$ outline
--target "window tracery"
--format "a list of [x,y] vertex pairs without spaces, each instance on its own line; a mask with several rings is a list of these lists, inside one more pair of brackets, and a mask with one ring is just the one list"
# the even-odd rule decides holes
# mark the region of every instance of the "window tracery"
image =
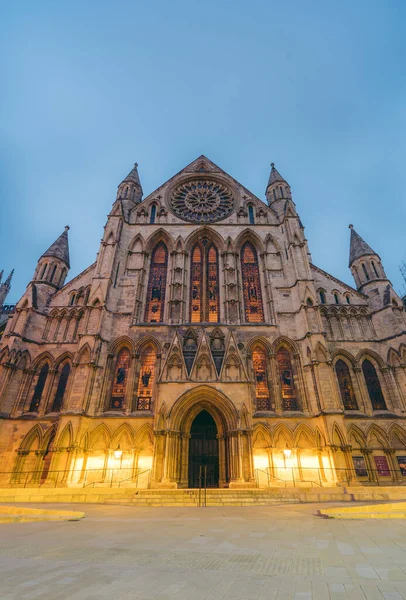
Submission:
[[110,408],[113,410],[122,410],[124,406],[126,388],[131,357],[130,352],[128,348],[122,348],[117,357],[114,375],[113,385],[111,393]]
[[145,322],[163,322],[164,314],[165,298],[167,274],[168,254],[167,247],[163,242],[159,242],[153,251],[151,259],[151,264],[148,283],[147,294],[147,299],[145,311]]
[[298,406],[294,381],[292,365],[290,352],[286,348],[282,347],[277,351],[277,359],[280,379],[283,408],[284,411],[294,411],[298,410]]
[[170,200],[170,205],[173,212],[182,219],[193,222],[202,223],[207,223],[219,221],[229,215],[234,209],[234,199],[231,190],[223,184],[218,182],[206,179],[197,179],[182,183],[175,189]]
[[344,361],[340,359],[335,363],[335,369],[339,385],[340,392],[345,411],[346,410],[358,410],[358,406],[353,388],[351,377],[349,369],[347,365]]
[[153,386],[155,377],[156,353],[153,347],[149,346],[141,353],[141,363],[137,393],[137,410],[151,410]]
[[245,321],[249,323],[264,322],[264,315],[260,279],[257,253],[254,247],[250,242],[246,242],[241,249],[241,261],[242,279],[244,303],[245,315]]
[[263,348],[257,346],[253,351],[252,356],[254,372],[255,382],[256,406],[257,410],[261,411],[262,410],[266,411],[271,410],[269,386],[268,381],[266,359],[266,354]]
[[387,410],[385,401],[379,379],[375,368],[373,364],[367,359],[362,362],[362,369],[371,402],[373,410]]
[[216,248],[212,243],[209,247],[207,238],[196,244],[192,250],[191,269],[190,300],[190,321],[194,323],[207,322],[215,323],[219,321],[219,280],[218,253]]

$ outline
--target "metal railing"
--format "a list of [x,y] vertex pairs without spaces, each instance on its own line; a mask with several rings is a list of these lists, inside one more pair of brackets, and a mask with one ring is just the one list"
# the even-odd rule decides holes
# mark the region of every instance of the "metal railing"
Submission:
[[267,467],[263,469],[255,469],[255,479],[257,487],[270,487],[274,486],[289,487],[305,487],[310,485],[312,487],[324,487],[344,485],[380,486],[397,485],[406,485],[406,470],[403,474],[401,470],[387,468],[385,471],[370,468],[359,470],[348,468],[330,468],[324,467],[319,469],[311,467]]
[[[124,481],[129,487],[142,488],[146,488],[150,487],[151,477],[151,469],[138,469],[128,474],[132,470],[128,468],[118,469],[108,468],[106,469],[90,469],[50,470],[44,474],[44,470],[28,471],[22,471],[0,472],[0,486],[27,488],[31,487],[36,488],[44,486],[51,488],[62,487],[83,488],[100,486],[101,487],[123,487]],[[123,477],[125,473],[128,477]]]

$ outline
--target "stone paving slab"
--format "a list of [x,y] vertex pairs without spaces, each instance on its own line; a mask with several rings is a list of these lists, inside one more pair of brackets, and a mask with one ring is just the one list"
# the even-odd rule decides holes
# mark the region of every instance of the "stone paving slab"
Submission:
[[341,521],[318,518],[315,513],[321,505],[284,505],[264,507],[178,508],[149,508],[97,505],[75,505],[75,509],[84,510],[86,518],[79,522],[51,522],[7,525],[1,529],[0,558],[0,600],[32,599],[48,600],[152,600],[273,600],[398,600],[406,597],[406,521],[357,520]]

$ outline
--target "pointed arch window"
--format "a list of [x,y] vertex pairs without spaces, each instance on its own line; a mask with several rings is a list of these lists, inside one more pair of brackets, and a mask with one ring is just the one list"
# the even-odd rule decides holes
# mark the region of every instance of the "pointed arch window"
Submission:
[[41,400],[48,374],[49,368],[48,363],[45,363],[42,367],[40,371],[39,375],[34,391],[29,410],[31,412],[38,412],[38,410]]
[[164,316],[165,296],[167,275],[168,253],[166,245],[161,241],[153,250],[147,290],[147,299],[145,313],[145,322],[163,322]]
[[205,322],[217,323],[219,320],[219,279],[218,252],[216,247],[212,244],[208,245],[208,240],[204,239],[193,247],[191,255],[190,316],[190,321],[194,323]]
[[254,211],[253,205],[250,204],[248,207],[249,223],[251,224],[255,224]]
[[129,348],[122,348],[118,354],[115,367],[113,384],[111,393],[110,406],[110,410],[122,410],[124,406],[125,396],[129,370],[131,358],[131,354]]
[[154,224],[156,219],[156,208],[157,208],[155,204],[152,204],[151,208],[150,217],[150,224]]
[[374,273],[377,279],[378,277],[379,279],[379,277],[376,266],[374,262],[375,261],[371,261],[371,263]]
[[286,348],[282,347],[277,351],[277,360],[280,380],[282,401],[284,411],[294,411],[298,410],[297,396],[295,386],[290,352]]
[[320,300],[321,304],[325,304],[326,302],[326,298],[324,290],[320,290],[319,293]]
[[350,372],[348,366],[344,361],[340,359],[335,363],[335,369],[338,381],[341,396],[345,411],[346,410],[358,410],[358,406],[353,388]]
[[253,349],[252,355],[255,383],[256,407],[258,411],[262,410],[267,411],[271,410],[269,386],[268,379],[266,359],[266,351],[261,347],[258,346]]
[[50,282],[52,283],[55,275],[56,274],[57,266],[58,265],[54,265],[53,269],[52,270],[50,278]]
[[62,407],[67,384],[70,373],[70,367],[69,363],[66,363],[63,368],[60,375],[56,392],[52,408],[52,412],[60,412]]
[[370,278],[365,264],[363,263],[362,264],[362,268],[366,279],[368,282]]
[[258,260],[256,251],[254,247],[250,242],[246,242],[241,249],[241,264],[245,317],[245,321],[249,323],[264,322],[264,313],[262,299],[260,279]]
[[141,353],[140,359],[141,363],[137,392],[137,410],[151,410],[153,388],[155,377],[156,353],[153,347],[149,346]]
[[46,262],[42,270],[42,272],[40,278],[40,279],[44,279],[46,271],[47,271],[48,265]]
[[371,402],[373,410],[387,410],[385,401],[379,379],[375,368],[373,364],[367,359],[362,362],[362,369]]

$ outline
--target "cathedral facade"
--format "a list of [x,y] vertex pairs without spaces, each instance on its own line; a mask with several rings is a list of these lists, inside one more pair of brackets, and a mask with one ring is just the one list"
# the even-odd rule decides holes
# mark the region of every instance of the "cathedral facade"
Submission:
[[251,487],[291,481],[330,485],[382,481],[393,483],[406,480],[406,310],[387,277],[381,259],[351,226],[350,265],[356,287],[351,287],[314,265],[289,185],[272,164],[264,202],[203,155],[144,199],[137,164],[119,186],[117,197],[108,216],[96,262],[65,284],[69,270],[68,227],[40,258],[32,279],[9,319],[0,346],[0,433],[1,481],[3,485],[79,485],[127,482],[140,487],[198,487],[203,473],[209,487]]

